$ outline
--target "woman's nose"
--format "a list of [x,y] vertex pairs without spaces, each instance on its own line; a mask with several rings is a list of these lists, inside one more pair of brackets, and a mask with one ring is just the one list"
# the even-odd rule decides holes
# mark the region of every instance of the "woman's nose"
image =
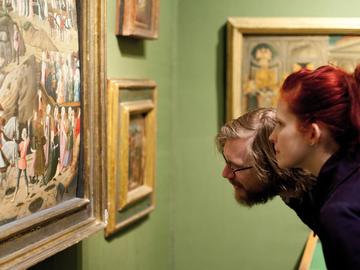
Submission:
[[275,143],[276,139],[276,137],[275,130],[273,130],[269,137],[269,141],[273,143]]

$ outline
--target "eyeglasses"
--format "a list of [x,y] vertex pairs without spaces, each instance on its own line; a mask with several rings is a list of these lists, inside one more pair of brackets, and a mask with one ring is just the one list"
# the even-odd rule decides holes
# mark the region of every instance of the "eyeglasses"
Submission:
[[235,177],[236,173],[236,172],[246,170],[253,168],[253,166],[243,166],[236,168],[234,168],[232,167],[230,162],[225,158],[224,154],[222,154],[225,161],[226,165],[232,172]]

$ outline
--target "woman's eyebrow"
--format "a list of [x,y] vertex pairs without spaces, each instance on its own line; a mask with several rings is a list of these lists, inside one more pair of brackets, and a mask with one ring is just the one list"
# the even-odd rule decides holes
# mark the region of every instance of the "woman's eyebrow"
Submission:
[[275,119],[276,123],[280,123],[280,124],[284,123],[281,118],[277,117]]

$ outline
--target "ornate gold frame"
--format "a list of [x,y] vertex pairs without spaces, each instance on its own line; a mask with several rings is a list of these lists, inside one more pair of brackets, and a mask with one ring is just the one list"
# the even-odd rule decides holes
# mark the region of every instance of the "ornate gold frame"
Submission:
[[[130,80],[110,79],[108,82],[108,102],[107,106],[108,110],[108,123],[107,128],[108,144],[108,193],[107,191],[108,200],[107,205],[108,209],[108,223],[105,232],[106,236],[110,235],[134,221],[146,215],[154,209],[155,162],[156,144],[156,83],[149,80]],[[142,156],[144,161],[143,184],[132,190],[129,190],[129,151],[131,150],[129,144],[129,135],[130,117],[135,114],[140,114],[144,116],[146,140]]]
[[7,224],[0,226],[0,269],[25,269],[74,244],[104,227],[102,215],[103,211],[102,202],[104,186],[101,180],[104,176],[102,156],[103,152],[102,148],[104,136],[101,132],[104,115],[102,111],[104,106],[103,94],[105,83],[104,77],[105,71],[105,26],[106,10],[104,1],[88,0],[81,0],[80,28],[80,40],[82,91],[82,112],[83,117],[82,122],[83,168],[84,198],[75,198],[48,209],[36,213]]
[[230,17],[227,21],[227,77],[226,118],[229,120],[240,116],[244,111],[241,107],[241,101],[242,91],[241,78],[242,72],[241,68],[242,58],[242,48],[244,40],[244,35],[257,35],[261,34],[278,35],[288,34],[301,35],[323,35],[327,34],[360,35],[360,18],[264,18]]

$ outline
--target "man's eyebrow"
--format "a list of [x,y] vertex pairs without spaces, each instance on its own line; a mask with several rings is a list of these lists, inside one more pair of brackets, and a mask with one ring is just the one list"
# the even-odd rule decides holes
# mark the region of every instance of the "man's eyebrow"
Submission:
[[235,167],[240,167],[244,166],[244,164],[240,164],[234,163],[234,162],[230,160],[225,157],[224,153],[222,153],[222,155],[224,159],[227,164],[232,165]]
[[223,151],[222,153],[223,158],[225,161],[225,162],[229,164],[230,163],[232,162],[228,160],[225,155]]

